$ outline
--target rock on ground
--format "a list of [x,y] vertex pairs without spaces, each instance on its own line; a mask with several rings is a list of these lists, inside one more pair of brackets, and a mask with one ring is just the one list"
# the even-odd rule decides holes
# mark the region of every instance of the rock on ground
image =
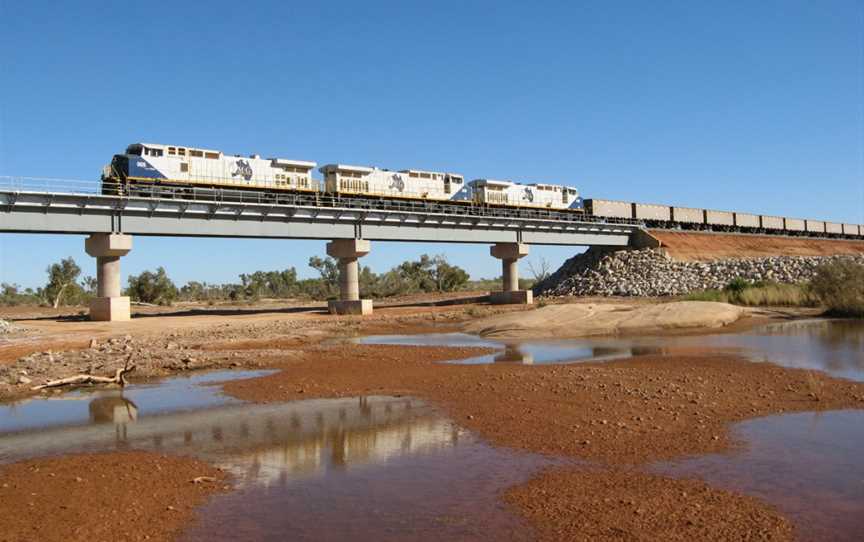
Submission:
[[605,248],[591,248],[586,252],[569,259],[550,277],[534,286],[536,296],[637,296],[650,297],[682,295],[701,290],[721,289],[737,278],[752,282],[769,281],[781,283],[799,283],[811,280],[821,265],[841,260],[849,260],[864,264],[864,255],[810,256],[780,256],[757,258],[715,260],[710,262],[690,261],[676,261],[655,250],[616,250]]

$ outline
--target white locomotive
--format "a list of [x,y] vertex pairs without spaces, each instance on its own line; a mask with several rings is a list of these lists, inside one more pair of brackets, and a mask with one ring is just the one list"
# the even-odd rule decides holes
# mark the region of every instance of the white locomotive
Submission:
[[582,210],[582,200],[575,188],[548,184],[528,184],[480,179],[467,183],[461,174],[411,169],[395,171],[370,167],[328,163],[320,168],[324,181],[313,180],[311,174],[317,162],[271,158],[262,159],[258,154],[245,157],[238,155],[230,156],[216,150],[158,144],[136,143],[128,146],[125,153],[114,156],[111,163],[103,169],[103,192],[122,194],[135,193],[138,185],[163,185],[175,187],[225,187],[264,191],[299,191],[320,192],[335,196],[456,202],[467,205],[485,205],[538,208],[558,210]]
[[275,158],[262,159],[258,154],[245,157],[239,155],[229,156],[220,151],[197,148],[156,144],[136,143],[127,147],[125,154],[114,155],[111,164],[103,168],[103,181],[109,180],[121,183],[121,191],[133,183],[156,183],[165,185],[223,187],[265,190],[296,191],[319,191],[318,183],[310,175],[317,164],[313,162]]
[[473,193],[474,202],[490,205],[543,208],[561,210],[583,210],[582,200],[576,188],[566,186],[546,184],[524,184],[506,181],[487,179],[477,179],[470,183]]
[[411,199],[420,199],[442,201],[470,201],[470,189],[465,185],[463,176],[458,174],[416,170],[407,170],[393,171],[370,167],[339,164],[329,164],[318,169],[324,176],[324,191],[330,194],[341,194]]

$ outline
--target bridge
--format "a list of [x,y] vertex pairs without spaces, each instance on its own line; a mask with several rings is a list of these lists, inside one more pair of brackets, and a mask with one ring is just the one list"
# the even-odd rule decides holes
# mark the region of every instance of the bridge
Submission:
[[[494,208],[466,205],[461,203],[335,196],[318,192],[277,194],[232,188],[142,186],[131,196],[104,182],[0,177],[0,233],[86,234],[85,251],[97,259],[97,296],[90,304],[90,319],[109,321],[130,319],[130,300],[121,293],[120,259],[132,249],[132,236],[175,236],[329,240],[326,253],[338,261],[341,298],[328,302],[329,311],[336,314],[370,314],[373,302],[360,298],[358,259],[368,254],[374,241],[473,243],[491,245],[490,255],[502,261],[502,291],[493,293],[490,300],[497,304],[532,304],[532,291],[519,290],[517,261],[528,254],[530,245],[557,245],[631,247],[656,247],[660,244],[643,229],[652,223],[631,219],[619,219],[545,209]],[[832,237],[823,221],[822,234],[806,230],[802,234],[811,237]],[[692,224],[664,222],[659,227],[692,228]]]
[[423,202],[399,202],[358,198],[340,199],[319,194],[287,194],[274,198],[266,193],[229,189],[185,189],[159,187],[159,192],[132,197],[106,194],[101,182],[1,177],[0,182],[0,233],[86,234],[85,251],[97,259],[97,296],[90,305],[90,319],[109,321],[130,319],[130,298],[121,295],[120,259],[132,249],[132,236],[177,236],[328,240],[327,253],[338,260],[340,275],[340,299],[329,302],[330,312],[341,314],[369,314],[373,310],[371,300],[360,300],[358,259],[369,253],[372,241],[433,242],[491,244],[490,255],[502,260],[503,288],[492,296],[492,303],[532,303],[531,291],[519,290],[517,261],[529,253],[529,245],[638,246],[649,238],[639,224],[629,221],[614,222],[576,214],[535,210],[487,210],[483,212],[469,206]]

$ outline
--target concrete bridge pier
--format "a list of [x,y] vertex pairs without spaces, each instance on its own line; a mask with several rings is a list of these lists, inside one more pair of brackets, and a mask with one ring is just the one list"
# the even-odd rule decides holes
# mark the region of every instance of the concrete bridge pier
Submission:
[[132,249],[132,236],[120,234],[98,234],[90,235],[85,241],[85,252],[97,259],[97,297],[90,302],[90,319],[96,321],[129,321],[131,317],[130,304],[130,297],[122,296],[120,268],[120,257],[125,255]]
[[492,246],[490,252],[492,256],[502,260],[503,291],[491,293],[490,299],[493,304],[533,304],[533,292],[529,290],[519,290],[518,259],[529,254],[529,245],[522,243],[499,243]]
[[328,301],[328,309],[331,314],[342,314],[367,315],[372,313],[373,308],[372,299],[360,299],[359,284],[359,268],[358,259],[368,254],[371,248],[369,240],[355,239],[337,239],[327,244],[326,251],[329,256],[338,259],[340,291],[340,299]]

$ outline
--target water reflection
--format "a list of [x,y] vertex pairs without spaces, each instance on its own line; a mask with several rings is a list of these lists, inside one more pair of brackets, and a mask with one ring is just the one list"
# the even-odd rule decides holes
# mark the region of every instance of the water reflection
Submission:
[[[184,454],[202,458],[231,473],[239,491],[213,498],[200,514],[201,521],[184,536],[189,540],[284,540],[288,531],[294,540],[343,540],[349,538],[384,540],[481,539],[528,540],[531,531],[499,503],[498,496],[507,487],[524,481],[541,468],[554,463],[548,458],[492,448],[472,436],[424,402],[408,397],[377,396],[298,401],[280,404],[226,404],[204,409],[153,413],[152,395],[132,401],[124,395],[93,396],[86,403],[89,423],[38,426],[0,434],[0,463],[36,456],[78,452],[135,449]],[[204,391],[217,395],[216,388],[204,387]]]
[[5,434],[0,443],[0,458],[7,461],[25,457],[69,452],[133,448],[188,453],[208,458],[238,476],[241,485],[283,483],[287,480],[329,469],[343,469],[369,463],[383,463],[396,456],[433,452],[457,445],[463,432],[427,405],[411,398],[373,397],[299,401],[272,405],[237,404],[202,410],[176,412],[138,418],[137,404],[121,395],[96,397],[88,403],[91,424],[56,427]]
[[219,388],[212,385],[228,380],[248,378],[269,374],[274,371],[214,371],[131,385],[122,390],[99,388],[83,388],[56,396],[39,396],[14,403],[0,404],[0,434],[56,425],[84,424],[102,420],[107,421],[106,416],[116,416],[109,404],[120,408],[116,415],[123,416],[125,402],[131,402],[135,412],[129,410],[125,415],[136,418],[176,411],[230,404],[240,404],[238,400],[222,394]]
[[518,345],[505,345],[504,351],[494,355],[493,360],[494,363],[519,363],[527,365],[530,365],[534,363],[534,358],[531,352],[526,352]]
[[802,540],[858,541],[864,531],[864,464],[861,454],[864,449],[864,411],[832,411],[819,413],[799,413],[774,416],[738,423],[733,428],[733,435],[748,445],[743,450],[728,454],[712,454],[682,461],[662,463],[653,468],[658,472],[675,476],[701,478],[714,485],[756,496],[774,504],[796,524]]
[[138,409],[134,402],[120,395],[114,396],[97,397],[89,402],[88,407],[91,422],[98,423],[113,423],[116,425],[124,425],[137,419],[138,415]]
[[590,338],[567,340],[547,340],[499,341],[460,333],[438,334],[369,336],[357,340],[365,344],[386,344],[493,347],[500,350],[492,354],[454,361],[461,364],[480,364],[502,362],[533,364],[607,361],[649,354],[668,354],[678,352],[691,352],[695,349],[721,350],[739,353],[755,361],[770,361],[789,367],[823,370],[835,376],[864,381],[864,321],[808,320],[767,326],[751,330],[745,333],[683,336]]
[[122,441],[128,437],[127,430],[128,424],[137,420],[138,414],[138,409],[134,402],[120,395],[116,396],[111,396],[97,397],[89,402],[88,407],[91,422],[96,423],[112,423],[115,428],[115,435],[116,439]]

